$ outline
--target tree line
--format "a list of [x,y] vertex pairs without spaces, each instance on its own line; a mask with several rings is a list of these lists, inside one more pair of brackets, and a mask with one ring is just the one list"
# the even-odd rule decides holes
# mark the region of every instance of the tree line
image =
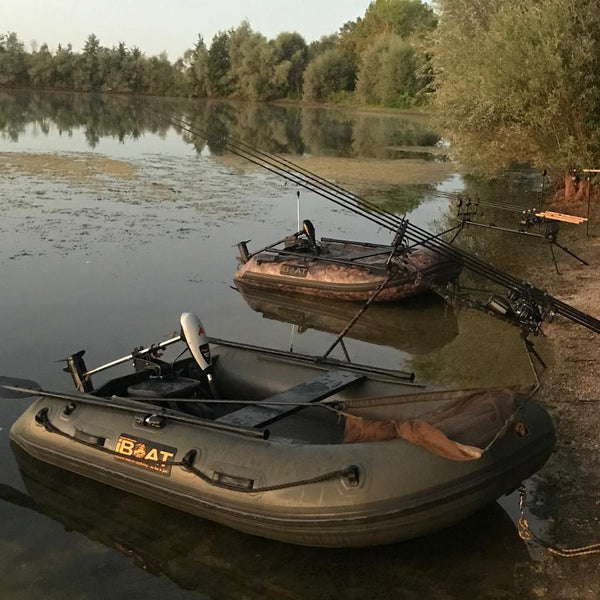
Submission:
[[454,150],[455,157],[467,168],[484,173],[493,173],[512,163],[528,163],[550,171],[557,178],[574,170],[600,167],[600,12],[595,0],[437,0],[438,10],[442,17],[437,28],[434,61],[436,76],[436,108],[439,124]]
[[207,46],[202,38],[172,65],[165,54],[149,58],[137,48],[128,48],[124,43],[105,49],[93,33],[88,38],[82,52],[76,54],[68,44],[52,53],[45,44],[28,53],[15,33],[0,35],[0,87],[15,87],[163,95],[268,101],[281,99],[404,108],[429,106],[438,127],[465,171],[493,174],[514,163],[524,163],[564,174],[585,168],[600,168],[600,16],[596,0],[433,0],[433,7],[420,0],[372,0],[363,16],[342,25],[336,33],[309,44],[296,32],[283,32],[270,41],[245,22],[233,29],[219,32]]
[[111,48],[104,47],[94,33],[89,35],[81,52],[74,52],[70,43],[52,52],[45,43],[29,52],[14,31],[0,36],[0,86],[96,92],[108,92],[265,101],[284,99],[318,102],[346,101],[400,108],[407,108],[424,102],[431,78],[425,42],[437,23],[432,8],[419,0],[375,0],[367,8],[364,16],[342,26],[338,32],[309,44],[298,32],[283,32],[271,40],[253,30],[246,20],[235,28],[216,34],[208,46],[200,35],[194,46],[172,64],[165,53],[148,57],[138,47],[128,48],[124,41]]

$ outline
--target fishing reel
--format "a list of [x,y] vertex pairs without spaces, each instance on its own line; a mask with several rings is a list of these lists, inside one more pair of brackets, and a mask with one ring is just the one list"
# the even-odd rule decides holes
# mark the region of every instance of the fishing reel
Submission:
[[469,196],[464,201],[462,197],[459,197],[457,201],[457,217],[461,218],[465,222],[474,220],[473,219],[477,216],[480,202],[479,198],[476,198],[473,202]]
[[523,232],[528,230],[542,223],[543,219],[536,215],[537,209],[527,209],[522,212],[522,218],[520,222],[519,221],[520,228],[519,230]]
[[[405,251],[409,247],[405,239],[408,226],[408,221],[404,215],[401,220],[396,231],[393,239],[391,244],[394,249],[394,253]],[[392,259],[390,258],[388,262]]]
[[556,242],[560,228],[559,223],[551,220],[546,222],[546,227],[545,231],[544,236],[547,239],[552,243],[556,243]]
[[530,209],[523,211],[523,217],[520,223],[520,227],[519,231],[525,232],[537,226],[545,225],[544,237],[552,243],[556,243],[560,228],[558,221],[544,218],[544,217],[537,214],[538,209]]
[[521,290],[515,289],[511,289],[506,296],[497,295],[493,295],[486,305],[486,309],[517,326],[521,327],[525,335],[533,334],[537,334],[545,317],[539,304],[532,299],[527,297]]

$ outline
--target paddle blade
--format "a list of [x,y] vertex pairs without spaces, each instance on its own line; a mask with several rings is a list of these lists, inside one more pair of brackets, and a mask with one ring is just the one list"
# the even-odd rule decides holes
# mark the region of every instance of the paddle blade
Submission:
[[[37,392],[41,390],[41,386],[37,382],[30,380],[5,376],[0,376],[0,397],[7,398],[23,398],[37,395]],[[18,390],[9,389],[9,387],[22,388]]]

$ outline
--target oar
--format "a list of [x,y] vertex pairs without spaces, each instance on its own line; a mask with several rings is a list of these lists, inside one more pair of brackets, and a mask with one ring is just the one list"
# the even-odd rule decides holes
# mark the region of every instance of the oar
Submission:
[[114,396],[109,400],[91,395],[55,392],[42,389],[40,385],[33,381],[4,376],[0,376],[0,397],[13,398],[24,398],[33,396],[44,397],[132,412],[145,410],[169,420],[238,434],[256,438],[268,439],[270,432],[266,429],[262,430],[243,428],[229,425],[198,417],[187,415],[151,404],[132,400],[126,398]]
[[38,512],[36,504],[31,497],[17,489],[6,484],[0,484],[0,500],[5,501],[11,504],[25,508],[35,510]]
[[[243,406],[265,406],[278,407],[283,406],[287,407],[291,406],[306,407],[320,407],[337,413],[341,412],[334,406],[340,403],[339,399],[326,398],[317,402],[304,402],[300,401],[296,402],[285,401],[257,400],[220,399],[207,398],[209,399],[185,398],[167,398],[166,401],[178,404],[194,403],[211,404],[236,405]],[[134,397],[130,398],[113,395],[110,399],[114,401],[129,400],[138,400]],[[144,402],[143,397],[139,401]]]

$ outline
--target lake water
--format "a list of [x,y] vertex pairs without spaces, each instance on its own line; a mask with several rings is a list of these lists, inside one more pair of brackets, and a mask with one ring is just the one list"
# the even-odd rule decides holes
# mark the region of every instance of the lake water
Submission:
[[[211,336],[315,354],[324,353],[354,311],[324,303],[318,320],[314,320],[315,306],[270,298],[245,298],[233,288],[238,241],[249,239],[252,251],[297,230],[297,187],[222,151],[218,143],[199,140],[125,101],[78,96],[0,94],[0,332],[3,374],[37,380],[45,389],[73,389],[60,360],[84,347],[89,368],[129,353],[135,347],[167,339],[178,327],[180,312],[197,312]],[[19,466],[9,446],[8,430],[28,401],[3,399],[0,408],[0,460],[2,464],[0,558],[3,573],[0,595],[11,598],[437,598],[500,597],[513,591],[515,566],[532,558],[498,504],[445,532],[419,540],[371,550],[330,550],[299,548],[247,536],[27,460]],[[318,166],[345,165],[346,174],[380,162],[399,170],[417,168],[444,175],[428,184],[355,182],[363,196],[433,232],[455,223],[449,192],[461,191],[483,199],[529,205],[539,191],[536,178],[522,178],[518,187],[477,185],[440,168],[442,142],[422,116],[369,114],[293,107],[197,103],[191,113],[210,132],[222,127],[252,145],[287,156],[308,157]],[[516,329],[471,309],[455,311],[432,296],[398,304],[373,307],[345,344],[353,361],[413,371],[421,384],[468,387],[530,382],[533,378]],[[300,194],[300,215],[314,222],[318,235],[389,243],[390,233],[304,189]],[[484,230],[462,232],[456,242],[501,267],[516,267],[519,254],[548,252],[538,241]],[[144,104],[155,111],[179,111],[180,105],[157,101]],[[516,213],[492,214],[510,224]]]

